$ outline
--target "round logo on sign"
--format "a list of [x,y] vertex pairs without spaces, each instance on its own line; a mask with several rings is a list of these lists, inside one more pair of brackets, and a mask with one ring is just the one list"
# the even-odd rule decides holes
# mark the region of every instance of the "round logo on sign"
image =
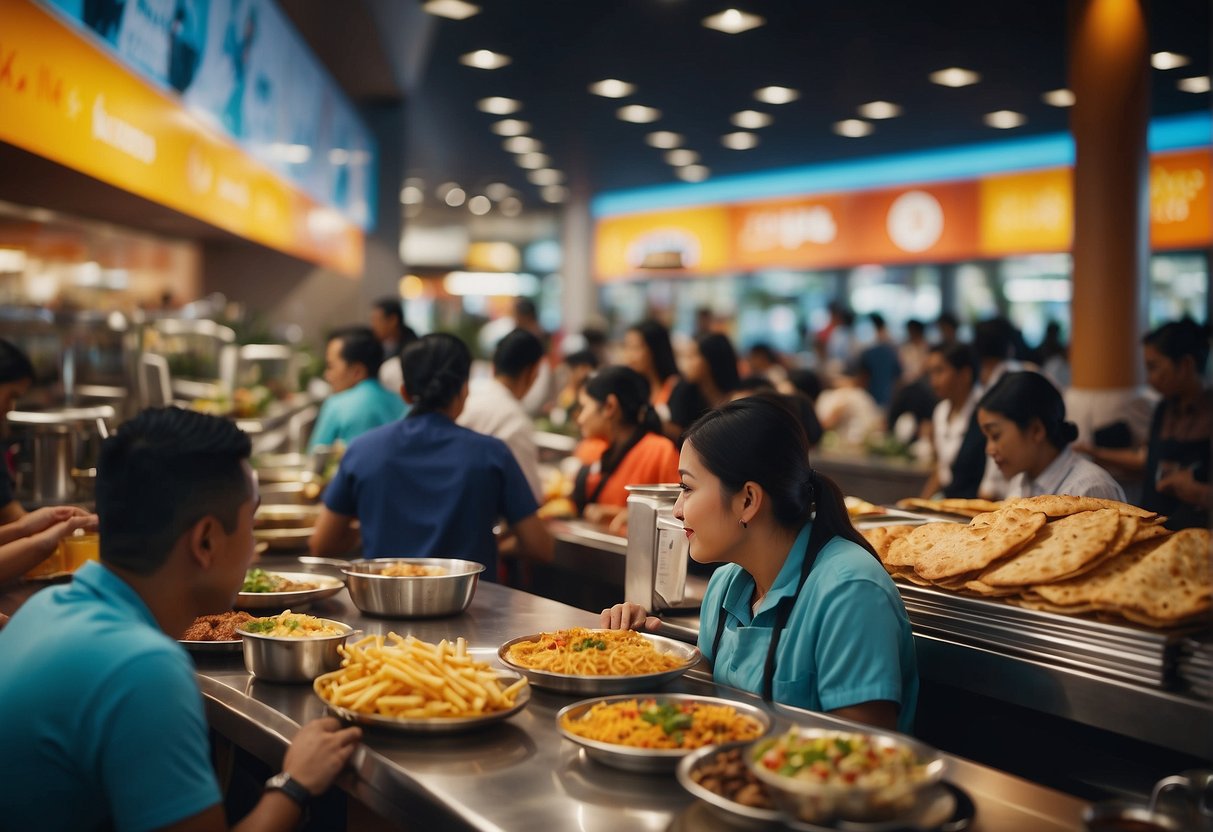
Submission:
[[891,205],[887,217],[887,233],[896,246],[907,252],[920,252],[929,249],[939,241],[944,227],[944,217],[942,207],[935,197],[924,191],[909,191],[898,197]]

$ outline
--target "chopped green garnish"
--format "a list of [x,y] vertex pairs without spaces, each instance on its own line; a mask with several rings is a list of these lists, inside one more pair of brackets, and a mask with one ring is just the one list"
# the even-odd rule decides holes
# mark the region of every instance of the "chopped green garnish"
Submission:
[[593,637],[588,637],[572,646],[572,651],[579,652],[589,649],[597,649],[604,652],[607,648],[606,641]]

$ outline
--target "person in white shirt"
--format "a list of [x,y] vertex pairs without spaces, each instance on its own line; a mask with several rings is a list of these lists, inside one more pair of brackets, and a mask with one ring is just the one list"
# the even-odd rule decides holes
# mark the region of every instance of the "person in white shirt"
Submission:
[[543,503],[542,485],[538,469],[538,451],[534,436],[534,426],[521,401],[536,380],[545,352],[543,343],[534,334],[522,329],[515,329],[498,342],[493,354],[493,378],[482,380],[472,385],[464,408],[457,421],[460,426],[503,440],[518,463],[537,501]]
[[1065,406],[1061,395],[1048,379],[1036,372],[1007,372],[978,402],[978,422],[987,440],[987,454],[1009,480],[1008,497],[1026,497],[1049,494],[1093,497],[1125,501],[1123,489],[1107,471],[1075,453],[1069,446],[1077,438],[1078,430],[1074,424],[1065,420]]
[[[950,345],[939,344],[931,348],[925,361],[925,372],[932,390],[939,400],[932,414],[932,442],[935,455],[936,467],[924,487],[921,496],[927,500],[952,484],[954,477],[953,467],[960,452],[983,389],[976,381],[976,363],[973,351],[967,344],[954,343]],[[976,445],[974,447],[974,462],[978,461]]]

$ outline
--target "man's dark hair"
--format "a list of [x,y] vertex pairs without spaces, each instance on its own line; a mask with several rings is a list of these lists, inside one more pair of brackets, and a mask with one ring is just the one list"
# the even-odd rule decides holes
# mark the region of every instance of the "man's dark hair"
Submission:
[[383,347],[370,329],[366,327],[356,326],[335,331],[329,336],[331,340],[341,340],[340,356],[348,364],[360,364],[365,367],[369,378],[376,378],[384,358]]
[[536,365],[542,360],[545,351],[541,340],[527,330],[515,329],[501,339],[494,350],[493,359],[494,373],[511,378],[519,377]]
[[1015,343],[1015,328],[1008,319],[997,317],[979,322],[974,328],[974,336],[972,346],[980,361],[991,360],[1003,361],[1011,358]]
[[1167,323],[1148,333],[1143,339],[1143,343],[1152,347],[1178,365],[1185,357],[1191,357],[1197,374],[1203,374],[1208,364],[1209,350],[1209,334],[1208,327],[1199,325],[1188,316],[1180,320]]
[[882,331],[886,329],[886,320],[880,313],[874,312],[869,314],[869,318],[874,328],[878,331]]
[[180,537],[204,516],[214,516],[229,534],[237,528],[239,507],[252,497],[242,462],[251,454],[251,439],[230,420],[173,407],[144,410],[101,444],[96,485],[96,506],[100,521],[100,555],[102,562],[142,575],[150,575],[161,567]]
[[0,339],[0,384],[4,384],[28,380],[32,382],[35,376],[33,365],[27,355],[15,345],[8,341]]
[[386,317],[394,319],[402,325],[403,319],[403,311],[400,299],[395,297],[386,296],[377,299],[373,302],[372,307],[378,310]]
[[752,345],[748,351],[748,355],[752,357],[759,356],[773,364],[779,363],[778,355],[770,344],[763,342],[759,342]]
[[520,319],[537,320],[537,308],[535,303],[531,300],[527,298],[517,298],[514,304],[515,318]]
[[591,349],[584,349],[573,352],[564,358],[563,362],[570,367],[587,366],[593,369],[597,369],[600,363],[596,354]]
[[925,335],[925,325],[922,321],[915,319],[908,319],[905,324],[906,331],[909,336],[916,336],[920,337]]

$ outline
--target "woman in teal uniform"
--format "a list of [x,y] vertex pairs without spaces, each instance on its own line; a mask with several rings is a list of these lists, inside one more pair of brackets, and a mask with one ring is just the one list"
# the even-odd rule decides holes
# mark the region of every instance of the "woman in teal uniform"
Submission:
[[[762,393],[706,413],[686,433],[680,457],[681,494],[673,512],[685,525],[690,557],[698,563],[726,563],[713,573],[702,605],[699,647],[712,666],[715,681],[763,695],[767,700],[833,714],[875,726],[907,731],[911,730],[919,685],[910,623],[896,588],[868,545],[851,524],[837,485],[810,467],[807,438],[796,416],[776,397]],[[613,628],[656,627],[659,622],[636,604],[620,604],[602,612],[603,626]]]

